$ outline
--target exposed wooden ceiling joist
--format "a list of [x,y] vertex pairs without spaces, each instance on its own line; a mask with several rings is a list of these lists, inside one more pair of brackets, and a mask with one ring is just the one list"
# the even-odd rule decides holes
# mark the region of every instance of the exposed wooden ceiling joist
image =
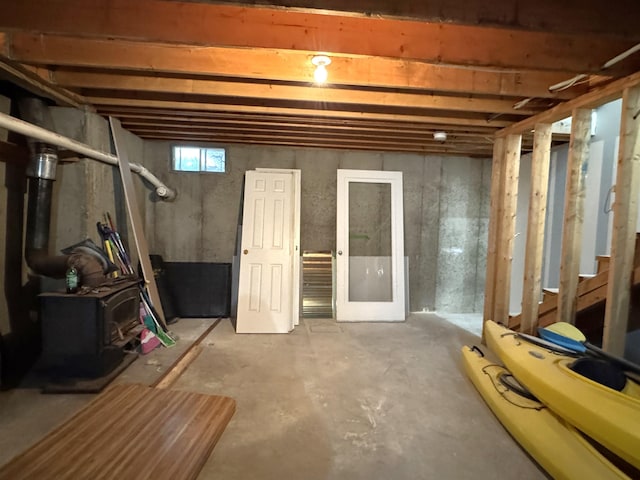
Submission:
[[[603,63],[632,46],[634,41],[615,38],[603,43],[594,35],[552,33],[520,30],[516,36],[510,29],[344,15],[333,13],[314,14],[277,8],[248,8],[241,6],[210,3],[145,0],[98,0],[90,2],[83,0],[20,0],[4,8],[0,21],[0,29],[60,33],[86,37],[132,39],[155,42],[314,51],[420,60],[430,63],[584,73],[599,73]],[[630,73],[640,64],[637,60],[631,65],[619,66],[615,70]]]
[[444,117],[413,114],[378,113],[343,110],[280,107],[201,103],[185,101],[153,100],[130,98],[123,98],[87,96],[88,100],[100,111],[103,106],[136,106],[152,108],[187,109],[198,111],[279,114],[321,118],[327,117],[332,118],[381,120],[392,122],[405,122],[436,123],[443,125],[451,124],[455,125],[502,126],[510,125],[512,121],[505,122],[499,118],[493,120],[486,118]]
[[[620,8],[603,7],[597,0],[539,1],[505,0],[436,0],[430,3],[407,0],[355,1],[290,0],[273,7],[204,0],[94,0],[24,0],[4,6],[0,20],[0,60],[16,71],[4,69],[3,78],[61,105],[95,109],[98,113],[118,117],[128,129],[147,139],[419,152],[423,153],[491,156],[491,138],[498,130],[528,124],[526,119],[559,103],[552,111],[554,118],[578,96],[640,69],[640,54],[631,54],[604,71],[603,64],[640,41],[640,34],[632,19],[635,0],[623,0]],[[331,56],[328,85],[321,87],[312,84],[312,55],[322,52]],[[572,86],[551,91],[549,87],[578,75],[585,74]],[[432,141],[435,130],[449,131],[446,144]],[[531,138],[524,127],[523,149],[530,149]],[[267,4],[260,0],[248,4]]]
[[324,148],[369,150],[426,153],[487,157],[490,153],[491,149],[475,147],[471,149],[445,145],[429,146],[418,146],[405,144],[367,143],[356,146],[352,143],[345,143],[330,139],[317,140],[313,139],[304,140],[299,138],[287,139],[279,137],[275,138],[271,137],[264,139],[243,136],[239,135],[233,136],[185,135],[166,134],[154,132],[144,138],[171,141],[231,144],[272,145],[286,146],[319,147]]
[[[324,116],[312,116],[252,113],[247,112],[242,114],[225,112],[152,108],[129,106],[101,106],[100,110],[103,114],[113,116],[116,112],[123,118],[175,118],[185,122],[209,121],[222,123],[251,121],[268,123],[279,122],[296,124],[329,126],[334,125],[348,128],[354,126],[363,126],[384,128],[395,127],[402,130],[423,129],[436,129],[442,125],[439,117],[435,117],[433,122],[428,121],[429,117],[409,117],[406,121],[394,119],[391,123],[386,117],[380,120],[363,118],[359,119]],[[487,122],[483,120],[476,125],[472,123],[466,125],[463,118],[457,125],[452,124],[447,126],[447,130],[456,131],[460,130],[486,133],[493,132],[500,128],[511,124],[511,122],[498,120]]]
[[[258,49],[159,44],[121,40],[90,39],[65,36],[21,33],[7,34],[0,33],[0,51],[13,60],[33,65],[74,67],[192,75],[197,77],[210,75],[288,82],[313,82],[313,66],[310,60],[316,52],[296,50]],[[478,95],[501,95],[506,96],[569,99],[586,91],[586,86],[556,93],[550,92],[548,87],[571,77],[570,73],[543,72],[522,69],[513,71],[492,69],[472,69],[465,66],[450,66],[430,64],[421,61],[380,57],[333,55],[331,67],[331,84],[427,90]]]
[[506,100],[413,93],[398,93],[386,90],[370,90],[339,88],[319,88],[315,86],[298,86],[242,82],[244,83],[197,79],[103,73],[71,72],[62,70],[52,73],[52,80],[63,88],[82,88],[84,93],[90,95],[91,89],[124,90],[142,92],[156,92],[177,94],[212,95],[220,97],[256,99],[267,101],[319,102],[326,104],[345,104],[359,106],[370,105],[404,108],[475,112],[494,114],[501,113],[526,116],[541,112],[542,108],[532,109],[527,105],[520,109],[514,109],[514,101],[510,99]]
[[[634,87],[640,84],[640,71],[637,73],[611,83],[605,86],[597,88],[587,94],[573,100],[560,105],[510,126],[497,133],[501,136],[506,136],[510,134],[518,134],[533,129],[537,123],[551,123],[570,116],[574,110],[585,108],[592,109],[604,104],[615,99],[620,98],[624,89]],[[639,111],[636,115],[640,115]]]
[[[459,23],[469,25],[481,25],[517,29],[535,30],[564,33],[599,34],[613,35],[640,42],[640,31],[637,24],[638,5],[636,0],[616,0],[614,4],[597,0],[564,0],[560,3],[565,7],[560,9],[558,0],[514,1],[508,0],[430,0],[425,2],[393,0],[285,0],[277,3],[283,6],[301,9],[320,9],[347,13],[358,12],[363,15],[421,19],[429,22]],[[229,3],[269,6],[275,2],[269,0],[251,0],[241,2],[237,1]],[[615,32],[612,32],[611,25],[615,25]]]
[[15,64],[14,62],[6,61],[0,58],[0,78],[9,81],[26,90],[32,91],[36,94],[49,99],[62,105],[79,108],[87,103],[82,97],[58,86],[52,85],[50,83],[44,82],[28,69],[19,64]]

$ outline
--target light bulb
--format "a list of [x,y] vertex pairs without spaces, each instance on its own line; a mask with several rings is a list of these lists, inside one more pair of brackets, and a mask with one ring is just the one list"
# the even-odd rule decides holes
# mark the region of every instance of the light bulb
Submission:
[[331,60],[328,56],[324,55],[316,55],[311,59],[312,64],[316,66],[314,73],[314,79],[317,84],[324,84],[327,80],[328,76],[328,72],[326,68],[327,65],[331,64]]
[[320,84],[324,84],[328,78],[328,74],[327,70],[325,66],[321,64],[316,67],[314,74],[314,78],[316,83]]

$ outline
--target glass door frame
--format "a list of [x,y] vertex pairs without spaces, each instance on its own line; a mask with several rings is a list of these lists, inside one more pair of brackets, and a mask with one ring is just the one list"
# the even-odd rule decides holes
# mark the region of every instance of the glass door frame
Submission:
[[[336,321],[405,321],[405,314],[404,230],[403,203],[403,181],[402,172],[363,170],[350,170],[338,169],[337,174],[336,261]],[[383,183],[391,185],[391,248],[392,302],[376,302],[350,301],[349,285],[349,187],[351,183]]]

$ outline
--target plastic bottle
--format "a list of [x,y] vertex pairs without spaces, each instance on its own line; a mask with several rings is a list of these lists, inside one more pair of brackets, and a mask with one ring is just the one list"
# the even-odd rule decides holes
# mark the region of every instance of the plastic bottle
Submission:
[[66,292],[70,294],[77,293],[79,286],[79,280],[78,273],[75,267],[70,266],[66,273]]

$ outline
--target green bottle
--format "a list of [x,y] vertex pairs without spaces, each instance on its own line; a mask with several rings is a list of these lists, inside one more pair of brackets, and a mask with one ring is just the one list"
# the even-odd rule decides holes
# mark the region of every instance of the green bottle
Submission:
[[78,273],[75,267],[70,266],[66,273],[66,292],[70,294],[78,292],[79,282]]

